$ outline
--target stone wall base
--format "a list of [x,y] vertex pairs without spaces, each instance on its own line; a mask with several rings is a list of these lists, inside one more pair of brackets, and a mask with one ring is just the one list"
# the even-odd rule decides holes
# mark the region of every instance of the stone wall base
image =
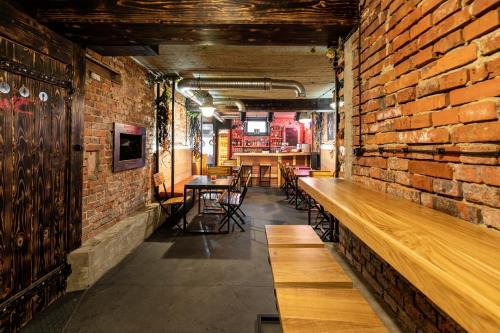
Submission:
[[396,318],[403,331],[410,333],[422,333],[426,332],[437,333],[459,333],[466,332],[462,327],[447,315],[414,286],[344,226],[340,225],[340,237],[339,252],[366,283],[376,297],[386,309],[389,314]]
[[72,267],[72,274],[68,277],[67,292],[72,291],[85,289],[91,286],[108,271],[116,265],[155,231],[160,224],[160,206],[155,203],[147,206],[133,213],[113,226],[109,229],[84,242],[81,247],[71,252],[68,256],[68,260]]

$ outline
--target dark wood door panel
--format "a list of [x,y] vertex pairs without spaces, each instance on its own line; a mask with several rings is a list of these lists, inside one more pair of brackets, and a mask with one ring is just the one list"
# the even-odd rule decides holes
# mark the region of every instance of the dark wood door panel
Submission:
[[[0,305],[9,304],[8,315],[0,316],[0,323],[8,323],[13,331],[24,325],[32,316],[61,295],[64,290],[66,276],[59,271],[65,264],[67,245],[69,195],[70,155],[69,144],[71,124],[70,109],[71,102],[66,85],[60,84],[69,70],[67,66],[52,59],[0,38],[0,50],[12,56],[11,63],[20,64],[27,69],[28,75],[22,75],[22,70],[14,67],[12,71],[0,69],[0,82],[7,83],[8,87],[3,86],[0,90],[0,251]],[[53,77],[54,72],[59,76]]]

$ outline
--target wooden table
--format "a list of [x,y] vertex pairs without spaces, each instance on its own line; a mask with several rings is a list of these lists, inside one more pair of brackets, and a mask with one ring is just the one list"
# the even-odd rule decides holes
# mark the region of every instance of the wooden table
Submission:
[[318,288],[276,288],[276,296],[282,329],[284,333],[313,333],[354,332],[359,333],[366,332],[375,333],[388,332],[384,325],[364,299],[356,289],[340,288],[316,289]]
[[346,180],[325,178],[307,178],[299,179],[299,185],[359,238],[465,329],[472,332],[500,332],[500,233],[472,224],[438,211],[401,199],[367,189]]
[[269,248],[269,257],[272,270],[275,287],[322,288],[352,288],[353,284],[351,279],[345,272],[329,251],[325,248]]
[[323,248],[324,244],[311,226],[307,225],[266,225],[265,228],[269,248],[282,247],[288,248],[301,247]]
[[[194,178],[189,182],[184,185],[184,202],[186,202],[187,196],[187,191],[190,190],[198,191],[203,190],[230,190],[232,182],[234,177],[232,176],[223,177],[219,177],[214,181],[212,181],[210,176],[202,175]],[[186,205],[183,205],[183,231],[191,233],[199,233],[203,234],[220,233],[216,232],[204,230],[188,230],[187,227],[186,209]],[[229,222],[228,224],[228,233],[229,231]]]

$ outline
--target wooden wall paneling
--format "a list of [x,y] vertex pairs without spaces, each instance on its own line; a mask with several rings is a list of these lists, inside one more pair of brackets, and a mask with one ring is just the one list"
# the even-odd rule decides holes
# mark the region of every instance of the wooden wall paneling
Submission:
[[66,195],[66,173],[68,154],[68,127],[66,115],[66,110],[65,93],[59,88],[55,88],[53,91],[54,106],[52,108],[51,125],[52,129],[51,138],[51,176],[53,204],[52,224],[51,251],[53,256],[51,264],[54,266],[61,262],[64,248],[65,229],[67,196]]
[[[14,111],[13,128],[14,126],[13,141],[13,180],[13,199],[12,206],[13,218],[12,222],[13,226],[12,235],[14,244],[13,259],[13,269],[14,291],[18,292],[28,287],[31,283],[32,272],[31,261],[32,246],[31,241],[31,227],[33,208],[32,167],[33,137],[33,119],[32,114],[34,110],[33,106],[29,106],[25,109],[28,113]],[[13,88],[18,88],[25,86],[32,94],[33,90],[32,80],[18,75],[8,74],[7,78]],[[24,320],[28,320],[26,313],[29,313],[30,302],[18,305],[17,314]]]
[[82,172],[83,160],[83,155],[84,95],[86,64],[85,58],[86,50],[75,45],[74,50],[72,79],[73,81],[73,89],[71,97],[70,128],[71,126],[70,137],[70,177],[69,182],[70,186],[69,193],[69,208],[68,217],[69,221],[67,239],[68,252],[81,246],[82,230],[82,202],[83,176]]
[[[12,139],[13,117],[10,111],[10,104],[11,94],[7,94],[1,97],[2,104],[0,104],[0,121],[1,155],[0,165],[1,169],[0,198],[1,209],[0,216],[0,253],[1,257],[0,266],[0,302],[2,302],[11,296],[14,290],[13,269],[13,260],[12,223],[13,218],[12,205],[12,190],[13,186],[12,181],[13,166],[12,164],[13,160]],[[0,70],[0,77],[3,82],[8,81],[8,73]],[[4,44],[0,50],[5,51]]]

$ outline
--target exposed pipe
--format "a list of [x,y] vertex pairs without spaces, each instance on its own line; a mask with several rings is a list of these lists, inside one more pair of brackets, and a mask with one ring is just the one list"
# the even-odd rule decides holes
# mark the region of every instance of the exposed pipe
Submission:
[[275,80],[268,78],[201,78],[193,79],[188,78],[180,80],[177,84],[177,88],[181,93],[185,92],[189,95],[191,90],[224,90],[233,89],[256,90],[288,89],[296,92],[297,97],[306,97],[306,92],[304,87],[300,82],[292,80]]
[[232,99],[214,99],[213,104],[216,105],[225,105],[236,106],[240,112],[245,112],[246,110],[244,102],[240,100]]

